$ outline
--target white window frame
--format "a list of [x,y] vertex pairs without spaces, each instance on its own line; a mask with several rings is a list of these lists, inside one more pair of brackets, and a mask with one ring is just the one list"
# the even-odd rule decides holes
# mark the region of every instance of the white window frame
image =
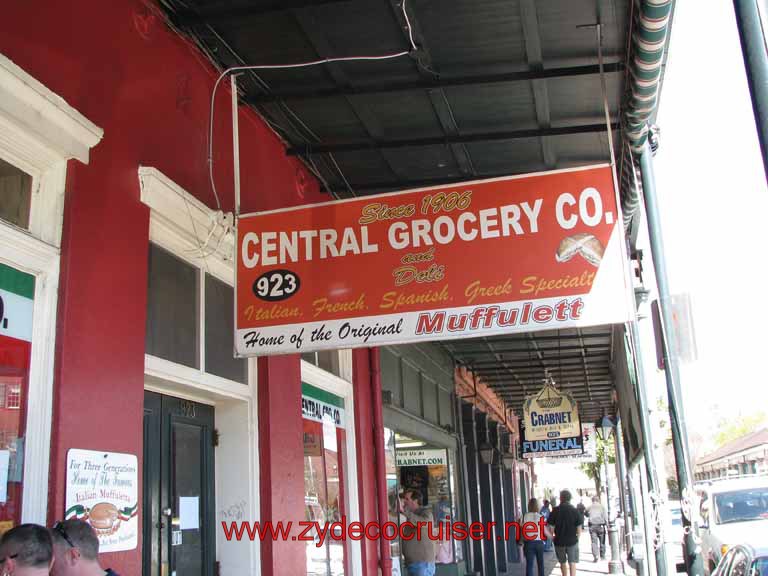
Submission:
[[[250,503],[243,520],[256,521],[260,520],[258,408],[257,362],[255,358],[246,359],[248,370],[247,385],[205,372],[205,272],[230,286],[234,286],[234,236],[230,234],[222,240],[217,252],[202,258],[199,247],[204,245],[218,213],[208,207],[156,168],[140,166],[138,172],[142,202],[150,208],[149,240],[197,269],[200,280],[198,307],[200,332],[199,339],[200,360],[198,368],[189,367],[145,353],[145,389],[194,401],[215,405],[233,400],[247,402],[247,438],[242,439],[247,447],[249,478],[248,492]],[[237,547],[250,546],[249,567],[239,566],[239,571],[255,574],[260,574],[260,543],[257,538],[254,542],[236,542]],[[223,561],[218,519],[221,502],[217,502],[217,556]],[[219,483],[224,480],[219,473],[219,458],[216,468],[217,498]],[[218,244],[218,235],[210,242]]]
[[54,368],[60,249],[67,161],[73,158],[88,164],[90,149],[102,139],[103,131],[54,93],[0,53],[0,158],[29,174],[33,179],[29,228],[24,230],[0,220],[0,262],[35,276],[34,305],[25,437],[24,480],[21,516],[22,522],[45,523],[47,518],[51,425],[53,402]]
[[[340,350],[340,371],[342,377],[338,377],[308,362],[301,360],[301,381],[342,398],[344,402],[345,416],[345,431],[347,460],[345,484],[347,488],[347,523],[360,522],[356,445],[354,403],[354,391],[352,383],[352,356],[350,350]],[[360,541],[348,540],[348,549],[350,556],[351,576],[359,576],[363,575],[361,547]],[[297,410],[302,409],[297,406]]]
[[[190,194],[156,168],[141,166],[138,171],[141,193],[141,201],[150,208],[150,223],[149,236],[150,242],[164,249],[196,269],[199,275],[198,324],[201,328],[198,336],[199,368],[188,367],[149,354],[145,354],[146,372],[151,375],[167,376],[188,386],[205,391],[214,391],[228,397],[247,399],[251,397],[250,386],[220,377],[206,371],[205,360],[205,274],[207,273],[234,288],[234,240],[231,234],[222,240],[218,251],[203,258],[198,248],[204,245],[215,222],[216,212]],[[256,365],[254,361],[248,360],[249,382]],[[209,246],[218,245],[218,229],[215,235],[209,242]]]

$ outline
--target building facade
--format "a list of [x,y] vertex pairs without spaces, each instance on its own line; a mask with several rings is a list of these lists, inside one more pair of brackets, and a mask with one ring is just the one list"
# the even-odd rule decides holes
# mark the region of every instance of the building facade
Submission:
[[[240,522],[317,520],[380,521],[382,508],[395,515],[395,499],[400,490],[419,487],[440,518],[497,520],[516,518],[530,485],[524,468],[478,459],[479,442],[493,443],[499,453],[515,454],[510,434],[497,417],[456,396],[454,363],[434,346],[408,346],[250,359],[232,358],[234,249],[231,213],[234,209],[230,96],[224,88],[211,106],[210,94],[218,72],[198,48],[173,30],[155,4],[136,0],[74,3],[17,3],[7,6],[0,28],[0,461],[8,457],[7,495],[0,507],[0,529],[24,522],[47,524],[71,516],[96,518],[98,510],[107,510],[104,563],[125,574],[377,574],[382,548],[374,540],[331,542],[233,538],[221,526]],[[285,155],[284,144],[252,109],[239,107],[242,211],[253,212],[328,200],[304,164]],[[440,574],[463,574],[468,564],[490,567],[516,560],[516,545],[441,542],[438,559]],[[77,496],[78,470],[99,467],[126,491],[115,505],[112,492]],[[384,408],[379,408],[375,356],[380,355]],[[209,112],[215,112],[212,165],[208,156]],[[374,465],[379,445],[385,450],[385,470]],[[391,545],[392,565],[400,564],[398,542]],[[377,439],[376,414],[383,418],[383,438]],[[420,451],[435,457],[427,463],[418,460]],[[470,489],[479,478],[482,498]]]

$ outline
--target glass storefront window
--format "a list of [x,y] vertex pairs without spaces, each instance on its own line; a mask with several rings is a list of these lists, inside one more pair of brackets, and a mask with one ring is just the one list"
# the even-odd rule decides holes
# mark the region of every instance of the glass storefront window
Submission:
[[[303,382],[302,387],[302,406],[304,454],[305,506],[305,520],[320,524],[338,522],[346,515],[345,500],[344,472],[347,462],[344,399],[338,396]],[[307,543],[307,575],[318,576],[340,576],[346,573],[346,558],[345,542],[327,536],[322,546],[318,548],[319,536],[315,533],[315,541]]]
[[14,166],[0,159],[0,218],[17,226],[25,229],[29,228],[32,191],[32,177]]
[[0,263],[0,534],[19,523],[21,514],[22,479],[27,395],[31,353],[32,325],[34,302],[35,277]]
[[[387,459],[387,481],[390,506],[390,521],[401,523],[405,521],[405,517],[398,513],[398,497],[404,490],[413,490],[419,493],[423,500],[422,505],[431,509],[435,522],[446,522],[451,523],[457,520],[456,487],[454,465],[454,455],[451,450],[429,444],[424,441],[397,433],[389,429],[385,429],[385,452]],[[461,543],[449,538],[446,533],[444,539],[436,544],[436,564],[451,564],[461,560],[463,556]],[[394,541],[392,545],[393,564],[400,568],[406,559],[401,558],[401,543]]]
[[339,357],[340,352],[337,350],[328,350],[326,351],[321,351],[305,353],[301,354],[302,360],[314,365],[336,376],[341,377]]

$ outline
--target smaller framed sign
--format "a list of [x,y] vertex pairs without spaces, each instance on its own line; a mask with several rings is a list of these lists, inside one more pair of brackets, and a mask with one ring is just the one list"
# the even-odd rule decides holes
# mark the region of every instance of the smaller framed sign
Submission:
[[78,518],[87,521],[94,529],[99,539],[100,552],[113,552],[136,549],[138,542],[138,469],[137,456],[130,454],[74,449],[70,449],[67,454],[66,506],[65,519]]
[[397,467],[416,466],[447,465],[447,457],[445,449],[401,449],[396,451],[396,463]]

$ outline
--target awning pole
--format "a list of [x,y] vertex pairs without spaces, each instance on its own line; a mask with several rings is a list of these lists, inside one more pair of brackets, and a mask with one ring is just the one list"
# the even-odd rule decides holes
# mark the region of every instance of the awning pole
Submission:
[[687,573],[691,576],[703,576],[703,567],[700,545],[695,542],[692,521],[692,502],[694,498],[685,419],[680,386],[680,375],[677,353],[670,353],[670,346],[673,341],[674,329],[670,307],[670,295],[661,224],[657,200],[651,148],[646,138],[640,156],[641,176],[651,250],[659,298],[659,306],[664,338],[662,338],[665,367],[664,371],[667,389],[672,438],[681,500],[682,520],[685,536],[685,557]]
[[766,43],[766,35],[761,18],[759,0],[734,0],[734,5],[737,23],[753,108],[756,126],[761,149],[765,172],[768,177],[768,49]]
[[[638,321],[634,320],[628,324],[630,331],[630,341],[632,345],[635,362],[638,409],[643,441],[643,451],[645,462],[646,480],[649,492],[653,496],[652,503],[654,519],[661,511],[659,498],[661,491],[657,474],[656,460],[653,449],[653,440],[649,417],[650,412],[649,405],[649,398],[646,383],[646,379],[640,341]],[[663,542],[654,542],[657,536],[656,531],[657,527],[653,525],[653,547],[655,554],[656,570],[657,576],[667,576],[667,566],[666,553]],[[643,516],[647,519],[647,515]]]

